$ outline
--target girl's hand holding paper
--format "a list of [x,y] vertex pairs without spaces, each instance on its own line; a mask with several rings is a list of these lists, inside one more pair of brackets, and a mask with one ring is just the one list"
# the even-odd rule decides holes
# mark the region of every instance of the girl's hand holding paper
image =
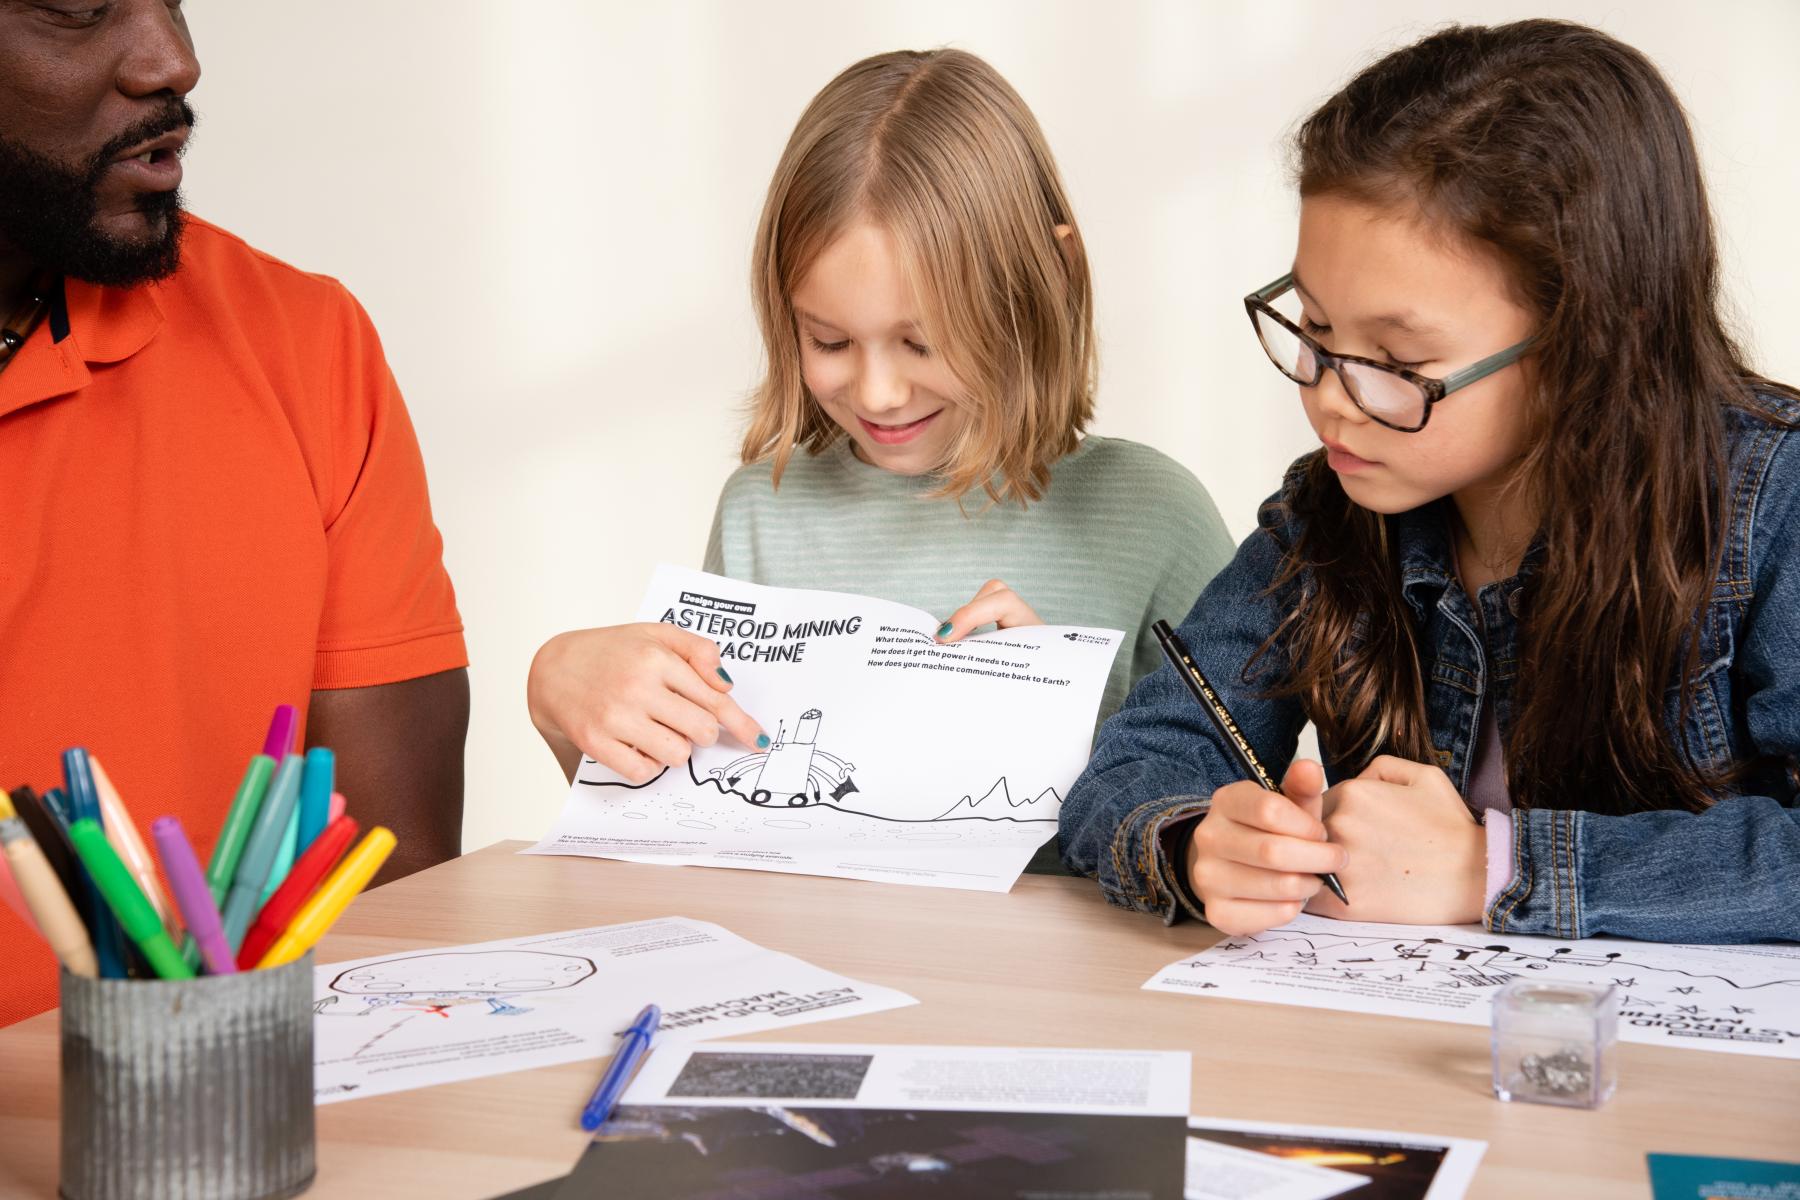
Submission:
[[938,641],[946,643],[954,642],[989,623],[1001,629],[1044,624],[1043,620],[1028,603],[1000,579],[989,579],[977,592],[973,599],[950,616],[937,631]]

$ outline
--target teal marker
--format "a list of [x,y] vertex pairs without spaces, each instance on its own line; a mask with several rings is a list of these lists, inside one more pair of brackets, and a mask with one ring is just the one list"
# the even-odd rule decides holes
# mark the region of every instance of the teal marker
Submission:
[[52,787],[45,792],[42,798],[46,807],[59,823],[65,834],[74,817],[71,811],[67,794],[63,789]]
[[70,841],[119,925],[138,947],[157,975],[164,979],[192,979],[194,975],[175,946],[154,909],[109,842],[100,824],[90,818],[80,818],[69,829]]
[[[126,979],[130,973],[123,934],[91,875],[85,888],[87,895],[86,914],[91,924],[92,938],[101,978]],[[56,810],[71,830],[74,824],[84,819],[102,827],[102,817],[87,750],[76,747],[64,750],[62,758],[67,796],[66,809]]]
[[287,755],[277,770],[246,842],[222,910],[225,937],[235,957],[256,911],[295,810],[304,761],[297,755]]
[[[297,856],[301,815],[299,793],[280,842],[263,891],[258,900],[258,909],[267,902],[291,871]],[[302,789],[304,782],[304,768],[302,774]]]
[[335,757],[333,751],[324,747],[313,747],[306,752],[299,807],[300,818],[296,855],[304,854],[329,824],[330,799],[335,787]]

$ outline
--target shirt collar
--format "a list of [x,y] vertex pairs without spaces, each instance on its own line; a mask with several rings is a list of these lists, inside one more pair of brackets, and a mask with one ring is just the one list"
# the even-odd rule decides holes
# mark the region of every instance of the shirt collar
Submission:
[[164,316],[153,284],[122,289],[91,284],[80,280],[68,280],[64,286],[71,338],[78,344],[82,358],[88,363],[114,363],[128,358],[147,345],[161,327]]
[[1387,518],[1389,534],[1395,541],[1403,594],[1418,608],[1427,607],[1456,578],[1450,524],[1444,506],[1448,501],[1440,500]]
[[[1389,536],[1396,540],[1402,593],[1416,613],[1422,614],[1435,603],[1457,578],[1452,535],[1450,499],[1444,498],[1388,518]],[[1511,582],[1521,585],[1539,569],[1547,549],[1541,529],[1532,539]]]
[[82,389],[92,380],[88,365],[122,362],[144,348],[161,328],[165,318],[153,284],[121,289],[67,279],[62,301],[67,320],[66,335],[59,340],[55,335],[64,331],[54,302],[51,316],[40,323],[0,375],[0,416]]

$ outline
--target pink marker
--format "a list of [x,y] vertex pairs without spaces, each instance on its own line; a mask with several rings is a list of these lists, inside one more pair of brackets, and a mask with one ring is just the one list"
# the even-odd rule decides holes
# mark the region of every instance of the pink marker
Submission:
[[272,718],[262,752],[279,763],[294,750],[297,721],[297,711],[293,705],[283,704],[277,707]]
[[33,917],[23,896],[20,891],[4,858],[0,858],[0,897],[15,913],[24,924],[35,933],[40,930]]
[[344,796],[340,793],[333,792],[330,798],[328,812],[328,825],[344,815],[346,804]]

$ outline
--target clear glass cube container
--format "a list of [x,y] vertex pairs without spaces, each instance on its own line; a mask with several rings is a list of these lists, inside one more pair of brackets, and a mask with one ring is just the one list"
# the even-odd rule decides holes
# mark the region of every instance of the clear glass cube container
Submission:
[[1515,978],[1503,986],[1492,1002],[1492,1043],[1493,1087],[1498,1099],[1588,1108],[1598,1107],[1611,1097],[1617,1082],[1616,1048],[1619,996],[1616,987]]

